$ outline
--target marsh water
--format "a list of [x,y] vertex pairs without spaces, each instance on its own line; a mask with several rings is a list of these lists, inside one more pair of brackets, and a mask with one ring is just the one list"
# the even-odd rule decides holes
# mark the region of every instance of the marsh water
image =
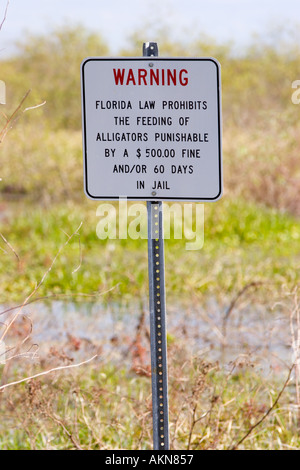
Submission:
[[[85,302],[80,303],[60,301],[36,302],[23,308],[16,324],[7,339],[8,346],[17,339],[29,337],[22,346],[22,353],[31,361],[42,360],[52,354],[71,356],[74,361],[88,358],[95,353],[111,361],[130,361],[128,352],[138,330],[142,339],[146,353],[150,355],[149,336],[149,317],[147,301],[141,303],[133,303],[121,305],[117,303]],[[167,320],[169,341],[175,341],[189,350],[191,355],[196,355],[208,360],[218,361],[225,364],[238,359],[248,358],[266,373],[276,373],[285,372],[292,362],[293,354],[290,318],[280,306],[268,308],[264,305],[247,303],[231,312],[225,324],[224,321],[227,305],[222,305],[213,298],[198,307],[193,306],[167,305]],[[2,315],[1,321],[5,322],[12,311]],[[1,312],[8,308],[2,305]]]

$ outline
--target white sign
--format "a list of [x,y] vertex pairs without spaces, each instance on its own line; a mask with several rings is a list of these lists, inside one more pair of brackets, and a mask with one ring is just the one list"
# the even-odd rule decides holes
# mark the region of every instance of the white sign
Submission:
[[218,61],[210,58],[187,58],[171,59],[148,57],[141,58],[88,58],[82,64],[83,145],[84,152],[85,192],[92,199],[117,199],[122,196],[132,200],[176,200],[213,201],[219,199],[222,193],[220,72]]

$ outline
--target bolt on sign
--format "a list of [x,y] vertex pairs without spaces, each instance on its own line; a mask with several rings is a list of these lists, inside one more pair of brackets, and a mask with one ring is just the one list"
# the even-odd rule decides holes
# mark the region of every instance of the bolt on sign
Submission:
[[164,200],[215,201],[222,196],[221,128],[220,70],[218,62],[211,58],[172,58],[144,57],[142,58],[86,58],[82,64],[83,147],[84,153],[85,189],[87,196],[93,199],[117,199],[122,196],[132,200],[160,201]]

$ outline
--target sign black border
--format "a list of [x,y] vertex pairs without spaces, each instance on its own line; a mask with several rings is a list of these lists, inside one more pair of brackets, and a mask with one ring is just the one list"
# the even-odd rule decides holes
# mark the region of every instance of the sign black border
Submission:
[[[220,73],[220,64],[215,58],[192,58],[188,57],[184,58],[170,57],[166,58],[162,57],[116,57],[112,58],[100,57],[90,57],[83,60],[81,67],[81,79],[82,101],[82,116],[83,138],[84,174],[84,185],[85,193],[91,200],[118,200],[121,198],[126,198],[127,200],[150,201],[185,201],[212,202],[221,198],[223,190],[222,179],[222,143],[221,102]],[[149,59],[154,62],[159,61],[211,61],[216,65],[217,75],[217,85],[218,89],[217,93],[218,111],[218,126],[219,160],[219,192],[215,197],[211,198],[198,197],[196,198],[189,197],[185,198],[181,197],[164,197],[150,196],[146,198],[144,197],[120,195],[118,196],[94,196],[89,193],[88,188],[87,165],[87,144],[86,140],[87,136],[86,129],[86,113],[85,90],[85,79],[84,68],[87,63],[93,61],[132,61],[149,62]]]

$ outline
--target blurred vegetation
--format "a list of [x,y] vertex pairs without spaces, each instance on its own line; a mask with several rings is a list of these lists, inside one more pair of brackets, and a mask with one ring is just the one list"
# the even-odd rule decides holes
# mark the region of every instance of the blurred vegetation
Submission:
[[[253,278],[270,278],[280,285],[286,280],[293,285],[297,282],[298,245],[300,228],[297,218],[300,214],[300,168],[298,161],[300,139],[299,124],[299,107],[291,103],[292,81],[298,78],[300,51],[296,33],[284,30],[277,32],[277,40],[256,38],[247,49],[238,52],[235,44],[219,44],[204,35],[191,43],[181,44],[172,40],[167,31],[157,30],[157,39],[161,56],[214,56],[220,61],[222,69],[223,111],[224,182],[225,190],[224,199],[216,204],[206,205],[205,236],[205,250],[195,253],[185,251],[185,242],[167,241],[173,248],[167,255],[172,266],[169,282],[171,291],[188,294],[189,289],[226,292],[239,289]],[[133,259],[136,275],[134,282],[127,268],[131,263],[124,254],[122,241],[110,243],[98,240],[95,233],[97,221],[95,214],[97,202],[87,201],[83,192],[81,126],[80,65],[85,56],[109,55],[109,48],[102,38],[78,26],[69,26],[54,31],[48,36],[28,36],[18,45],[14,56],[1,62],[1,77],[7,84],[7,106],[2,108],[8,117],[12,114],[28,89],[32,90],[23,107],[31,107],[46,101],[45,105],[22,115],[1,144],[1,184],[3,233],[22,255],[23,267],[19,265],[19,274],[14,283],[14,256],[1,269],[3,298],[19,296],[29,279],[35,280],[41,276],[50,250],[53,256],[64,232],[72,233],[81,221],[86,221],[82,244],[90,264],[73,276],[68,270],[68,264],[77,264],[78,249],[72,250],[73,258],[65,254],[60,280],[49,281],[43,289],[63,292],[97,290],[101,284],[104,289],[116,284],[120,285],[118,292],[121,296],[142,294],[147,285],[146,251],[139,254],[142,243],[126,240],[129,259],[132,253],[141,260],[139,268]],[[119,53],[125,56],[142,56],[142,32],[135,32],[126,48]],[[182,267],[187,263],[195,269],[182,286]],[[97,249],[105,261],[101,270],[96,260]],[[30,204],[29,208],[24,205],[20,206],[20,200]],[[209,267],[213,260],[218,260],[213,268]],[[107,248],[113,245],[114,255]],[[224,277],[222,273],[225,268],[228,274]],[[6,205],[12,200],[19,203]]]
[[[12,121],[14,125],[1,143],[0,220],[0,246],[1,304],[21,304],[43,278],[37,297],[77,299],[90,296],[105,302],[121,302],[130,305],[132,300],[144,302],[147,292],[147,240],[98,240],[96,233],[96,202],[87,200],[83,192],[81,127],[80,63],[86,56],[110,56],[109,47],[102,38],[80,27],[67,26],[44,36],[25,36],[14,56],[0,61],[1,79],[7,83],[7,106],[1,106],[0,129],[5,126],[27,92],[32,90]],[[233,298],[238,299],[245,286],[256,285],[250,300],[258,303],[279,301],[298,286],[300,223],[300,168],[298,161],[300,141],[299,106],[292,104],[292,81],[299,79],[300,43],[297,31],[279,30],[265,39],[254,37],[252,45],[241,51],[236,44],[219,44],[204,35],[184,44],[174,41],[168,31],[158,26],[157,39],[161,56],[214,56],[222,65],[224,178],[225,194],[220,202],[205,205],[205,242],[202,250],[186,251],[185,240],[166,240],[166,280],[168,301],[196,309],[208,299],[222,299],[221,305],[229,305]],[[0,449],[35,448],[151,448],[151,424],[150,379],[124,367],[122,350],[122,367],[117,368],[107,360],[101,363],[102,375],[98,366],[82,372],[28,383],[3,396],[0,406],[4,424],[1,429]],[[179,348],[178,335],[170,349],[170,412],[172,427],[172,446],[178,448],[230,448],[242,438],[274,402],[274,388],[247,366],[242,366],[227,375],[215,364],[206,365],[198,358],[191,361],[189,352]],[[243,443],[241,448],[266,449],[299,448],[299,417],[290,405],[296,398],[287,393],[284,406],[267,415],[264,426]],[[146,29],[133,33],[127,48],[119,52],[125,56],[141,56]],[[45,368],[55,356],[59,365],[73,360],[65,355],[64,344],[60,351],[53,350],[47,359],[30,365],[26,370],[29,374]],[[11,380],[17,372],[10,364],[0,368],[1,381]],[[26,334],[23,330],[16,334],[12,328],[11,335],[22,341]],[[66,240],[83,223],[80,230],[67,246]],[[23,114],[24,110],[45,102],[46,104]],[[122,337],[119,346],[127,343]],[[64,248],[55,259],[60,247]]]
[[[274,46],[257,39],[241,53],[237,54],[234,43],[219,44],[209,37],[202,36],[190,44],[175,43],[164,32],[159,32],[158,44],[160,56],[205,56],[217,58],[222,66],[222,80],[224,121],[226,125],[233,123],[243,125],[255,124],[259,116],[266,112],[281,112],[290,110],[291,82],[297,78],[299,69],[300,47],[296,37],[287,44],[280,37],[273,41]],[[44,117],[48,126],[52,129],[72,129],[77,130],[81,128],[80,89],[80,76],[79,69],[81,61],[87,56],[110,56],[109,48],[100,36],[90,33],[80,26],[74,27],[66,26],[46,36],[25,36],[23,41],[17,45],[15,56],[8,60],[1,60],[1,77],[8,85],[8,104],[14,107],[27,89],[32,89],[32,103],[47,100],[47,105],[44,109]],[[142,56],[142,43],[139,38],[143,37],[146,33],[138,32],[131,37],[131,45],[119,53],[124,56]]]
[[[292,89],[290,84],[299,77],[300,46],[295,34],[288,35],[286,31],[279,31],[272,41],[256,39],[253,44],[238,54],[234,44],[220,44],[204,36],[185,45],[172,41],[167,32],[158,31],[158,41],[161,56],[212,56],[217,58],[222,66],[223,119],[224,135],[224,183],[226,196],[241,197],[299,215],[300,211],[299,195],[300,185],[299,165],[297,165],[299,142],[299,107],[291,103]],[[107,56],[111,52],[100,35],[92,34],[80,27],[69,27],[55,30],[48,36],[26,36],[22,44],[18,44],[15,56],[1,61],[1,77],[7,84],[7,105],[4,109],[7,115],[13,112],[27,90],[32,89],[25,105],[29,107],[47,101],[44,106],[26,114],[18,123],[17,127],[1,146],[1,176],[3,180],[0,191],[7,194],[15,193],[29,196],[32,200],[53,201],[63,198],[81,199],[82,188],[80,63],[87,56]],[[125,56],[142,56],[142,44],[139,38],[146,33],[136,32],[132,37],[128,47],[119,53]]]
[[[81,125],[80,96],[80,62],[88,55],[108,55],[108,48],[99,35],[91,34],[80,27],[64,27],[47,36],[25,36],[24,41],[17,44],[16,56],[1,63],[1,74],[8,87],[7,101],[11,107],[16,105],[26,90],[31,89],[31,102],[35,104],[39,102],[47,101],[42,117],[44,126],[52,130],[71,129],[80,129]],[[33,120],[39,121],[38,117],[32,115]]]

